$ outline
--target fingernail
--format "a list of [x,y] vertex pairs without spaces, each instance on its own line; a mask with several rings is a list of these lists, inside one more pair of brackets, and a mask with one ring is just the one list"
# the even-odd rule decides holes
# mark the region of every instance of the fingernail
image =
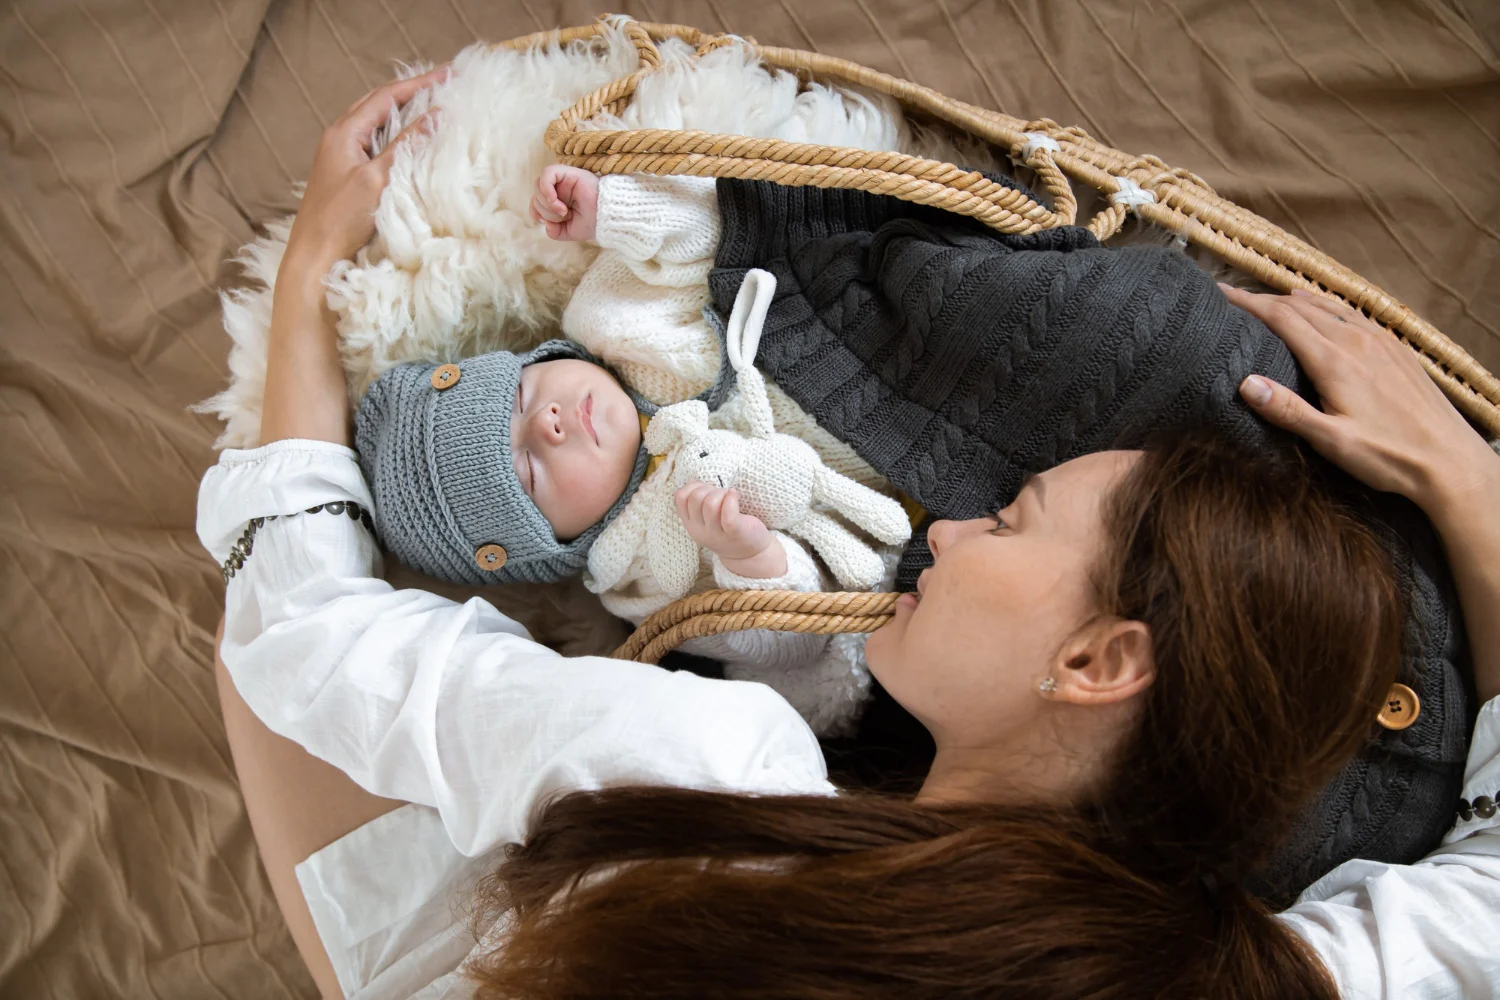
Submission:
[[1222,281],[1218,281],[1217,284],[1221,289],[1228,291],[1233,290],[1233,286],[1227,283]]
[[1257,375],[1250,375],[1243,380],[1240,387],[1241,394],[1246,401],[1254,405],[1262,405],[1270,401],[1273,391],[1268,381]]
[[1314,297],[1310,291],[1300,288],[1295,288],[1290,291],[1291,295],[1306,297]]

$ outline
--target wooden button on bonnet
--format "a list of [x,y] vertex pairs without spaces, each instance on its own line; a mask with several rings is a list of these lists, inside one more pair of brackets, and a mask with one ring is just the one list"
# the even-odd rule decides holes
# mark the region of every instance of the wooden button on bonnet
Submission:
[[459,365],[449,363],[440,366],[434,370],[430,378],[430,382],[433,388],[441,391],[457,384],[461,376]]
[[1395,683],[1391,687],[1377,717],[1379,724],[1388,730],[1404,730],[1416,721],[1420,713],[1420,700],[1413,689],[1401,683]]
[[476,550],[474,558],[480,569],[491,572],[500,570],[506,563],[508,556],[503,546],[496,544],[487,544]]

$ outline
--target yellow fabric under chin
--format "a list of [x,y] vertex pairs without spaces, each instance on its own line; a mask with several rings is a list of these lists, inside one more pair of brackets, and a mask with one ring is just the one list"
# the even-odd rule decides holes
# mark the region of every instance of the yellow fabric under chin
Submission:
[[[916,529],[926,517],[927,513],[923,507],[914,500],[897,489],[895,496],[907,514],[912,528]],[[648,461],[646,476],[654,474],[663,461],[664,456],[651,456]],[[642,413],[638,415],[643,437],[651,419]]]

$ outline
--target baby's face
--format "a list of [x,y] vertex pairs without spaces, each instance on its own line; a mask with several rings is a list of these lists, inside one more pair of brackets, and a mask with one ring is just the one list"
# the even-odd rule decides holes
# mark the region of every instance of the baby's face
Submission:
[[562,541],[572,540],[602,518],[627,488],[641,441],[641,429],[636,409],[623,389],[605,369],[581,359],[562,359],[531,364],[523,368],[512,417],[511,440],[514,465],[520,483]]

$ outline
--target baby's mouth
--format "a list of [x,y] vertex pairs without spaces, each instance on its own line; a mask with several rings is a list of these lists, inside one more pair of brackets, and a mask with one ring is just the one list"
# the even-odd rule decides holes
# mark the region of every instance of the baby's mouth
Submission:
[[595,442],[596,446],[600,444],[598,435],[592,421],[592,411],[593,407],[592,394],[590,393],[580,405],[579,409],[581,422],[583,426]]

